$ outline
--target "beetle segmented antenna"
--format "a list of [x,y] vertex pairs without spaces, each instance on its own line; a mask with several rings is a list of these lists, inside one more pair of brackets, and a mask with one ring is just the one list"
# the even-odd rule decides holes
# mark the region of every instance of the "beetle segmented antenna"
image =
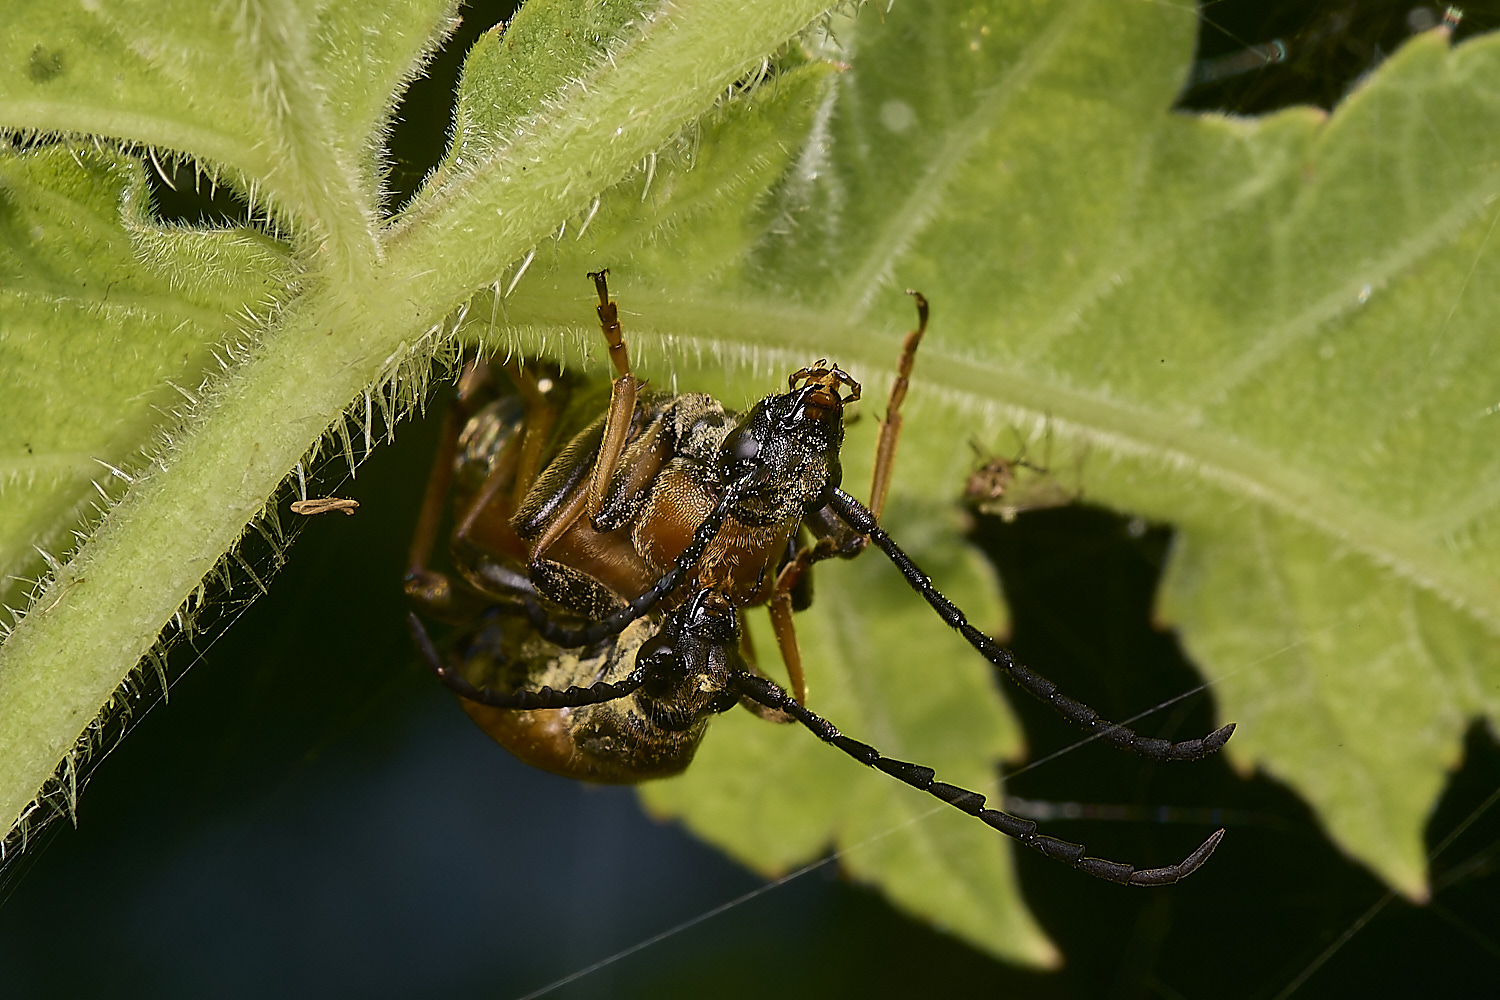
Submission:
[[1204,737],[1178,742],[1141,736],[1130,728],[1102,719],[1093,709],[1060,693],[1054,683],[1015,662],[1011,653],[968,622],[963,613],[933,586],[932,581],[878,525],[870,511],[848,494],[836,489],[828,505],[858,533],[865,535],[891,559],[913,589],[919,593],[948,625],[958,631],[978,652],[1004,671],[1024,689],[1049,704],[1067,719],[1099,738],[1147,757],[1170,760],[1190,760],[1204,757],[1221,749],[1233,733],[1236,724],[1230,723]]
[[991,827],[1054,860],[1060,861],[1096,877],[1126,885],[1156,886],[1174,883],[1196,871],[1211,855],[1225,834],[1220,828],[1180,863],[1162,868],[1139,870],[1128,864],[1087,856],[1085,846],[1038,833],[1036,823],[999,810],[984,808],[985,795],[935,780],[935,772],[928,767],[886,757],[873,747],[843,735],[835,726],[800,705],[773,682],[745,671],[736,671],[731,677],[732,688],[763,706],[789,714],[823,741],[833,745],[855,759],[927,793],[986,823]]
[[408,612],[409,631],[425,665],[444,685],[465,699],[498,708],[520,710],[573,708],[610,702],[631,695],[646,682],[647,666],[639,666],[622,681],[613,683],[600,682],[586,687],[573,686],[561,691],[545,686],[535,690],[522,690],[507,694],[485,687],[477,687],[463,677],[453,665],[442,659],[417,614]]
[[576,648],[591,645],[620,632],[633,622],[648,613],[679,585],[718,533],[729,513],[748,489],[760,483],[765,477],[764,469],[758,469],[731,484],[715,509],[700,524],[691,543],[658,581],[616,613],[591,625],[575,629],[563,627],[550,620],[543,609],[528,596],[525,601],[526,611],[531,624],[544,639],[564,648]]

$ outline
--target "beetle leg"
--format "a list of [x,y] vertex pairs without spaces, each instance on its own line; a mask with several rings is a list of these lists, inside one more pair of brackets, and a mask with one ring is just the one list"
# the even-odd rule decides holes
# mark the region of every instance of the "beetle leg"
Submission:
[[466,542],[477,520],[510,480],[516,475],[518,460],[524,451],[525,442],[530,436],[529,426],[518,447],[516,441],[508,442],[468,506],[459,515],[453,535],[454,542]]
[[773,630],[794,694],[798,701],[805,704],[807,700],[806,682],[793,620],[793,611],[798,610],[796,597],[799,592],[799,585],[810,584],[810,573],[812,564],[835,554],[835,545],[827,539],[821,539],[811,547],[798,549],[794,557],[783,565],[777,575],[768,604],[768,610]]
[[[759,668],[745,614],[745,609],[739,608],[735,610],[740,637],[739,654],[745,668],[757,676],[770,680]],[[741,696],[739,705],[765,721],[780,724],[789,724],[796,721],[793,717],[783,712],[768,707],[748,697]]]
[[620,377],[612,381],[610,406],[598,457],[592,476],[588,509],[590,516],[596,514],[609,488],[629,434],[641,383],[632,373],[627,344],[623,337],[616,304],[610,299],[607,283],[608,268],[587,274],[594,282],[599,298],[597,309],[602,333],[608,346],[609,355]]
[[[817,538],[812,546],[797,548],[779,570],[768,603],[768,610],[775,637],[795,695],[799,702],[806,703],[807,689],[792,613],[809,608],[812,600],[812,567],[815,563],[837,556],[849,556],[848,540],[830,536]],[[853,536],[861,545],[852,552],[857,553],[862,547],[864,535]]]
[[888,404],[886,418],[880,422],[880,433],[877,445],[869,509],[878,521],[882,512],[893,469],[894,458],[902,424],[900,410],[907,392],[916,351],[927,327],[929,311],[926,299],[919,291],[908,290],[908,294],[914,297],[918,309],[919,324],[917,329],[907,334],[899,360],[897,374],[892,384]]
[[639,383],[633,376],[627,375],[615,380],[612,387],[610,409],[607,416],[599,449],[588,487],[573,495],[532,545],[528,559],[535,563],[585,512],[591,517],[603,502],[625,446],[633,419]]
[[541,460],[545,446],[560,414],[559,408],[541,389],[535,376],[525,370],[515,361],[505,364],[504,369],[515,385],[523,401],[523,420],[525,429],[513,481],[512,508],[517,509],[533,484],[541,468]]
[[830,555],[846,559],[858,556],[868,546],[868,538],[855,530],[829,507],[825,506],[804,517],[802,524],[818,542],[820,546],[825,545],[831,547]]
[[596,308],[599,316],[602,332],[608,345],[609,355],[620,377],[632,375],[627,345],[623,338],[621,326],[618,320],[617,305],[610,299],[607,284],[608,268],[595,272],[591,272],[586,275],[593,280],[599,297],[599,303]]
[[755,651],[754,645],[743,608],[737,608],[736,613],[740,638],[740,654],[750,668],[758,670],[758,661]]
[[626,373],[612,383],[610,404],[599,452],[590,482],[588,512],[591,517],[598,511],[609,490],[630,432],[641,382],[631,374]]
[[529,490],[538,473],[543,450],[559,414],[559,409],[540,388],[535,377],[513,361],[501,365],[521,396],[523,407],[522,425],[524,429],[519,441],[511,441],[496,461],[477,492],[457,518],[454,539],[458,542],[466,541],[479,518],[509,482],[512,488],[512,509],[516,508]]
[[804,673],[792,615],[792,601],[790,591],[777,590],[768,603],[769,615],[778,646],[795,696],[799,702],[807,702],[807,691]]
[[619,375],[612,383],[610,404],[585,503],[571,502],[548,526],[532,547],[529,558],[534,562],[586,511],[592,518],[603,502],[628,439],[642,382],[632,374],[627,347],[622,335],[616,305],[609,297],[606,278],[608,269],[588,274],[594,281],[600,300],[597,310],[610,357]]
[[468,403],[488,375],[484,362],[472,360],[466,366],[459,380],[458,394],[445,412],[439,445],[428,480],[409,551],[408,570],[404,587],[407,596],[437,618],[464,617],[457,607],[458,598],[447,575],[427,569],[436,541],[452,479],[458,438],[468,418]]

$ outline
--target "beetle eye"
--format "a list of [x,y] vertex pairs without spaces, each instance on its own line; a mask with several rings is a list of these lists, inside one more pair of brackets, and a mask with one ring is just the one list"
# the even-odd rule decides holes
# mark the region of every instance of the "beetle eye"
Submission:
[[714,714],[721,714],[730,710],[738,705],[740,700],[738,695],[729,689],[716,694],[710,702],[707,711]]
[[749,432],[747,425],[741,425],[726,438],[720,450],[720,465],[730,468],[740,466],[755,461],[758,457],[761,445],[760,441]]
[[658,682],[674,678],[683,673],[683,664],[672,643],[665,634],[660,632],[640,647],[637,653],[637,664],[646,666],[652,680]]

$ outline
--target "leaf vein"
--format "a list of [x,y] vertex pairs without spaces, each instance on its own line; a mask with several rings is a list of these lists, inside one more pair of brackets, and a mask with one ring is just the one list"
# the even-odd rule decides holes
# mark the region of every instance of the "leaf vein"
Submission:
[[1025,55],[985,92],[975,109],[959,123],[948,128],[947,135],[910,194],[871,241],[870,250],[845,284],[845,291],[836,308],[856,321],[865,317],[875,297],[889,278],[892,266],[937,213],[944,193],[973,150],[989,135],[992,124],[1021,90],[1044,68],[1061,43],[1068,38],[1067,29],[1089,4],[1087,0],[1073,0],[1026,50]]
[[1355,312],[1365,304],[1364,289],[1378,289],[1425,258],[1448,247],[1451,237],[1495,199],[1499,174],[1491,172],[1457,199],[1453,207],[1410,237],[1394,244],[1393,248],[1350,279],[1316,299],[1254,341],[1240,356],[1200,383],[1196,390],[1185,393],[1185,400],[1201,404],[1222,401],[1277,358],[1327,324]]

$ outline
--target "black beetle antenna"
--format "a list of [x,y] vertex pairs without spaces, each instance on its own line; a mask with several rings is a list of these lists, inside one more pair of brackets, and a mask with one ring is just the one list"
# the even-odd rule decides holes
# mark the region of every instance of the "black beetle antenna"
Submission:
[[962,612],[934,587],[930,579],[878,525],[870,511],[846,493],[836,489],[828,505],[858,533],[865,535],[886,554],[901,572],[911,587],[920,594],[947,624],[958,631],[976,650],[1005,672],[1023,689],[1049,704],[1066,718],[1092,735],[1147,757],[1171,760],[1188,760],[1202,758],[1221,749],[1233,733],[1236,724],[1230,723],[1203,737],[1177,742],[1141,736],[1132,729],[1103,719],[1091,708],[1060,693],[1053,682],[1016,663],[1011,652],[970,624]]
[[1058,860],[1095,877],[1127,885],[1155,886],[1173,883],[1193,873],[1208,859],[1224,836],[1224,829],[1219,829],[1177,865],[1141,871],[1127,864],[1085,856],[1086,847],[1037,832],[1036,823],[999,810],[984,808],[985,795],[935,780],[935,772],[931,768],[886,757],[873,747],[842,735],[835,726],[800,705],[773,682],[744,671],[736,671],[731,678],[731,687],[761,705],[790,714],[811,732],[855,759],[930,794],[1054,860]]

